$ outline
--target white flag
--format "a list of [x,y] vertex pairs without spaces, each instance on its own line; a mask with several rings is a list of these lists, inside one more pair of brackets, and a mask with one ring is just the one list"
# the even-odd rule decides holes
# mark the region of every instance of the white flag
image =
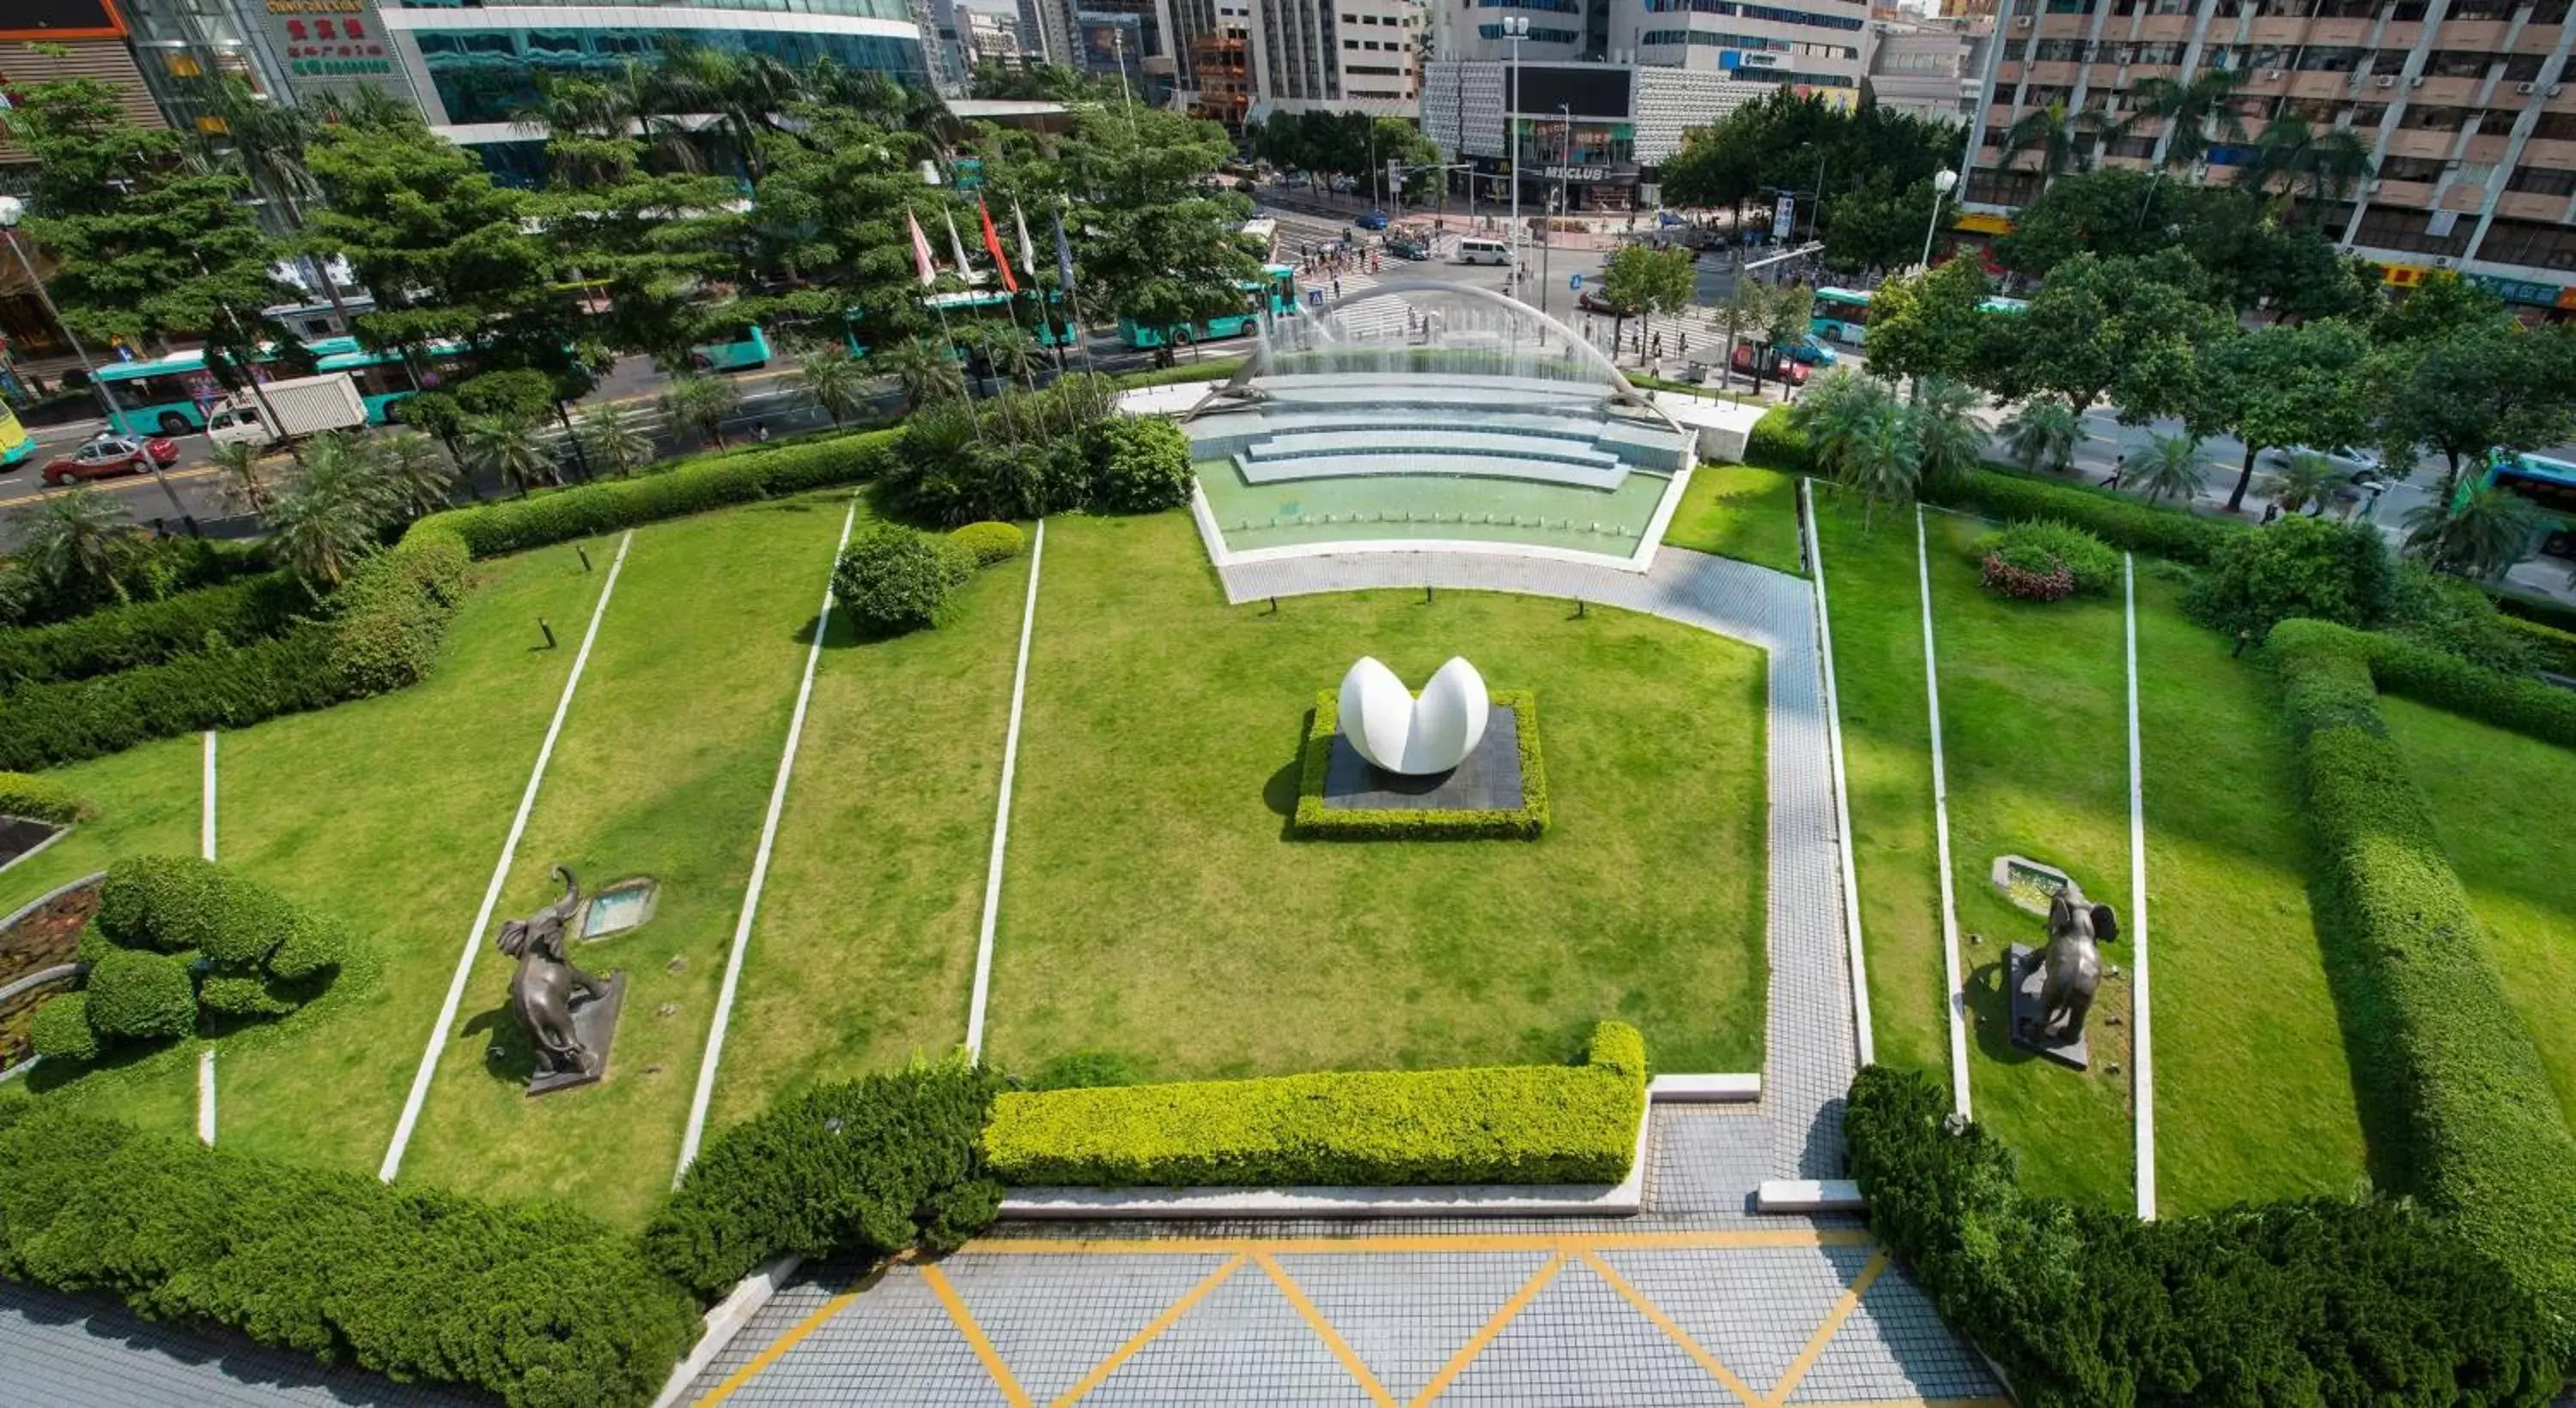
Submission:
[[1034,280],[1036,273],[1036,257],[1029,231],[1019,204],[1015,198],[1013,206],[1013,214],[1018,238],[1021,266],[1024,273]]
[[947,218],[947,231],[951,240],[952,253],[962,277],[972,283],[974,275],[955,225],[953,213],[948,213]]

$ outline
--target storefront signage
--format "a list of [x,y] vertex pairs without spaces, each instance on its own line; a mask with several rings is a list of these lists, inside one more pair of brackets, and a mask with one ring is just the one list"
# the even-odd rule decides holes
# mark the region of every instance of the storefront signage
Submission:
[[1582,166],[1552,166],[1545,168],[1544,179],[1577,182],[1605,181],[1612,178],[1612,169],[1608,167]]
[[292,77],[299,88],[325,90],[377,86],[395,76],[395,62],[372,0],[262,0],[271,34]]
[[2489,289],[2508,302],[2545,307],[2563,306],[2570,291],[2551,284],[2478,274],[2464,275],[2466,282]]

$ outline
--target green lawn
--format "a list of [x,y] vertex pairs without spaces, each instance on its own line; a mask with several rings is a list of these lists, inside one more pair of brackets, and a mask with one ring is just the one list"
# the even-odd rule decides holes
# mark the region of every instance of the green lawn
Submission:
[[[529,913],[558,894],[548,869],[564,863],[589,887],[638,873],[660,880],[655,916],[646,926],[578,952],[577,961],[600,975],[622,969],[627,982],[609,1077],[598,1086],[533,1100],[522,1092],[532,1056],[505,997],[513,967],[487,937],[404,1167],[404,1177],[485,1194],[556,1196],[612,1220],[637,1221],[670,1181],[701,1054],[845,501],[826,493],[639,529],[508,880],[498,918]],[[479,879],[488,875],[489,852],[470,857]],[[452,962],[455,940],[442,930],[439,946]]]
[[1929,738],[1912,518],[1882,513],[1868,532],[1848,496],[1819,485],[1815,499],[1833,626],[1837,685],[1877,1060],[1920,1070],[1948,1089],[1950,1076]]
[[721,1071],[710,1127],[748,1117],[785,1092],[900,1064],[913,1055],[939,1056],[963,1042],[1028,564],[1025,557],[983,572],[967,589],[959,619],[938,629],[882,641],[854,642],[842,615],[826,642]]
[[[1982,589],[1971,545],[1988,531],[1983,524],[1932,512],[1928,538],[1951,821],[1952,878],[1970,1001],[1970,1077],[1975,1115],[2019,1151],[2028,1187],[2123,1209],[2133,1204],[2127,982],[2105,979],[2088,1025],[2093,1061],[2089,1071],[2073,1073],[2010,1044],[2003,973],[2007,944],[2045,944],[2044,923],[2010,904],[1988,882],[1990,862],[2014,853],[2053,863],[2071,874],[2090,898],[2127,912],[2129,891],[2125,676],[2122,610],[2116,598],[2077,598],[2044,607],[2003,600]],[[2128,964],[2126,937],[2103,946],[2105,966]]]
[[2148,855],[2159,1211],[2174,1216],[2245,1200],[2349,1193],[2364,1168],[2364,1150],[2352,1079],[2307,894],[2308,835],[2301,817],[2293,751],[2258,665],[2228,658],[2232,641],[2181,616],[2176,587],[2141,563],[2138,583],[2140,700]]
[[[1659,1070],[1758,1070],[1764,1007],[1764,665],[1756,650],[1677,625],[1600,609],[1578,620],[1563,601],[1467,593],[1378,592],[1226,607],[1181,514],[1132,519],[1065,519],[1051,525],[1028,688],[987,1046],[1007,1069],[1083,1048],[1118,1051],[1157,1078],[1566,1058],[1592,1021],[1617,1016],[1639,1024]],[[1417,685],[1451,653],[1472,659],[1493,687],[1535,690],[1555,816],[1541,842],[1335,843],[1288,841],[1301,735],[1313,700],[1365,652]]]
[[1668,526],[1664,543],[1743,560],[1795,575],[1803,573],[1796,508],[1796,476],[1774,470],[1703,463],[1695,471]]
[[2569,963],[2576,960],[2576,880],[2569,876],[2568,798],[2576,795],[2576,752],[2419,704],[2383,695],[2379,708],[2415,775],[2432,798],[2444,846],[2488,930],[2488,952],[2540,1053],[2568,1120],[2576,1123],[2576,1002],[2568,978]]

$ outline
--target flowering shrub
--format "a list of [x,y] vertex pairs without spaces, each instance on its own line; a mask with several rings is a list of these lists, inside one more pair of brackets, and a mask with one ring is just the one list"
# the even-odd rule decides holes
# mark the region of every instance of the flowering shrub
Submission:
[[1989,590],[2009,599],[2042,602],[2062,601],[2076,591],[2076,577],[2064,559],[2029,544],[2001,541],[1983,557],[1981,583]]

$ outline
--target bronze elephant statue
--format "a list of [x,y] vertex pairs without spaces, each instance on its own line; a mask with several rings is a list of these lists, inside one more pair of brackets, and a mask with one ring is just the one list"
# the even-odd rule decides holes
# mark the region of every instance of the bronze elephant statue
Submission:
[[510,1004],[534,1045],[537,1081],[554,1076],[590,1077],[599,1074],[601,1054],[586,1047],[575,1026],[576,1010],[606,995],[608,984],[572,963],[567,956],[567,929],[582,907],[576,879],[564,866],[552,870],[565,886],[562,898],[522,920],[505,921],[498,934],[499,949],[519,962],[510,985]]
[[2045,974],[2039,1003],[2040,1011],[2033,1036],[2060,1043],[2079,1041],[2103,971],[2097,943],[2117,938],[2119,927],[2114,910],[2106,904],[2087,904],[2079,894],[2056,896],[2051,902],[2048,923],[2050,941],[2041,958]]

